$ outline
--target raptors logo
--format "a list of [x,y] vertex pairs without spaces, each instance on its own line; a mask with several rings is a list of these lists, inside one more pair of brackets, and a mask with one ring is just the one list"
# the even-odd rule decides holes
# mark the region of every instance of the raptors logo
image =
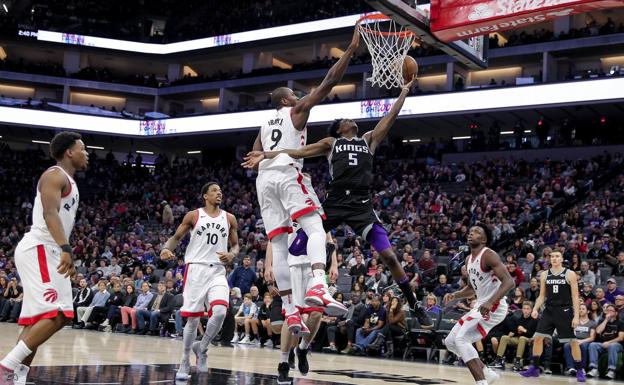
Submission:
[[57,301],[58,297],[58,293],[54,289],[50,288],[45,291],[43,295],[45,301],[48,302],[53,303]]
[[305,202],[308,206],[315,206],[314,202],[311,198],[307,198]]

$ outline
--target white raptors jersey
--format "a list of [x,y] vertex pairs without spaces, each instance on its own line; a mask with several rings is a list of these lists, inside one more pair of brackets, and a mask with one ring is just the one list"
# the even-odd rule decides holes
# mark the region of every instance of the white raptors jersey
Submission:
[[227,212],[223,210],[215,217],[208,215],[204,209],[201,208],[196,210],[198,215],[196,223],[191,233],[190,240],[185,253],[185,263],[222,264],[216,252],[228,252],[229,223],[227,217]]
[[[282,108],[272,111],[261,127],[260,135],[263,151],[274,151],[298,149],[305,146],[307,138],[307,127],[300,131],[295,128],[292,121],[291,116],[292,107],[282,107]],[[303,159],[296,160],[284,154],[281,154],[272,159],[266,159],[261,162],[259,166],[260,170],[292,164],[296,164],[303,165]]]
[[[78,208],[79,198],[79,192],[76,184],[73,178],[62,168],[58,166],[54,166],[43,172],[45,173],[55,169],[61,170],[66,177],[69,183],[68,192],[61,197],[59,211],[59,215],[65,236],[69,240],[70,235],[74,225],[76,213]],[[38,184],[32,213],[33,223],[29,232],[25,234],[23,240],[31,245],[48,244],[57,245],[56,241],[52,237],[43,216],[43,208],[41,199],[41,195]]]
[[[287,261],[289,266],[310,265],[311,262],[308,256],[304,254],[299,256],[294,256],[289,253]],[[299,226],[297,222],[293,222],[293,232],[288,235],[288,242],[289,248],[291,244],[292,244],[296,237]]]
[[501,283],[496,276],[493,271],[485,272],[482,265],[482,257],[485,251],[490,249],[485,246],[475,258],[472,254],[467,257],[466,263],[469,276],[469,280],[475,292],[477,299],[477,304],[480,305],[488,301],[497,291],[500,287]]

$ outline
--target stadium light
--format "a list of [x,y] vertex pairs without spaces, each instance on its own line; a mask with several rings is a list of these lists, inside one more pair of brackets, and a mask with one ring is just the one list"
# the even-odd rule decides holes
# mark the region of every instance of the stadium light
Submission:
[[410,143],[420,142],[422,140],[420,139],[410,139],[409,142]]
[[510,135],[514,133],[514,131],[501,131],[500,135]]
[[187,154],[201,154],[201,151],[199,150],[195,150],[191,151],[187,151]]
[[32,139],[32,143],[41,144],[48,144],[49,146],[50,142],[49,141],[33,140]]
[[454,140],[460,140],[469,139],[472,137],[470,136],[455,136],[451,138]]
[[7,5],[4,3],[2,3],[3,8],[6,13],[10,12],[8,10],[8,9]]
[[524,130],[524,133],[532,133],[532,131],[530,130]]
[[98,146],[93,146],[87,145],[89,146],[85,146],[89,149],[104,150],[104,147]]
[[137,150],[134,152],[142,154],[147,154],[152,155],[155,153],[150,151]]

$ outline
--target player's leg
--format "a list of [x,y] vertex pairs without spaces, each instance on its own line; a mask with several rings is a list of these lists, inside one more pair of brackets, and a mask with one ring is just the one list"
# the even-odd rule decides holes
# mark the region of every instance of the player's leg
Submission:
[[543,353],[544,345],[544,338],[553,335],[556,325],[551,310],[547,307],[544,311],[540,319],[535,333],[533,339],[533,343],[531,360],[531,364],[527,370],[520,372],[523,377],[539,377],[540,372],[539,367],[540,359]]
[[301,331],[301,317],[292,297],[292,288],[290,268],[288,264],[288,239],[287,234],[283,233],[274,236],[271,240],[271,247],[273,259],[273,270],[276,282],[279,289],[287,327],[292,333],[298,335]]
[[19,320],[19,324],[28,327],[21,333],[18,343],[0,362],[0,378],[10,375],[23,364],[28,365],[32,362],[37,349],[41,345],[72,320],[74,316],[71,283],[70,279],[59,274],[56,270],[60,260],[60,251],[57,247],[40,245],[35,247],[25,248],[22,244],[18,244],[15,253],[15,263],[23,285],[24,292],[22,309]]
[[204,300],[207,294],[208,289],[205,284],[205,279],[206,267],[199,264],[188,264],[185,274],[185,283],[183,293],[183,305],[180,311],[181,316],[188,319],[183,330],[183,353],[180,365],[176,375],[176,379],[181,380],[187,380],[190,376],[190,355],[193,344],[197,337],[197,331],[201,316],[204,314]]
[[572,358],[574,362],[574,367],[576,371],[577,380],[580,382],[585,382],[586,378],[582,361],[582,356],[579,342],[576,338],[572,324],[574,313],[572,308],[564,309],[566,308],[554,308],[553,310],[555,323],[558,336],[560,341],[565,342],[569,341]]
[[278,366],[278,385],[292,384],[292,382],[289,376],[290,365],[289,364],[289,358],[293,342],[292,341],[296,339],[289,330],[287,322],[283,322],[280,338],[280,360]]

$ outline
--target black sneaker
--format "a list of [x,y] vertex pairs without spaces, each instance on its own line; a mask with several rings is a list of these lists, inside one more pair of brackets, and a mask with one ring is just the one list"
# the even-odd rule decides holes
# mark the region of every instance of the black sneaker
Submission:
[[431,328],[433,327],[433,323],[429,315],[426,311],[425,308],[420,305],[420,303],[416,303],[413,309],[414,314],[418,321],[421,327],[426,329]]
[[301,374],[306,375],[309,371],[309,367],[308,358],[307,360],[308,349],[303,349],[297,348],[297,350],[298,368]]
[[490,365],[490,367],[496,369],[505,370],[505,359],[501,357],[500,357],[496,359],[495,359],[492,365]]
[[284,362],[281,362],[278,366],[278,377],[277,384],[280,385],[288,385],[292,384],[292,380],[289,376],[289,372],[290,368],[288,363]]
[[288,360],[288,364],[290,369],[294,370],[295,368],[295,353],[294,348],[290,350]]

